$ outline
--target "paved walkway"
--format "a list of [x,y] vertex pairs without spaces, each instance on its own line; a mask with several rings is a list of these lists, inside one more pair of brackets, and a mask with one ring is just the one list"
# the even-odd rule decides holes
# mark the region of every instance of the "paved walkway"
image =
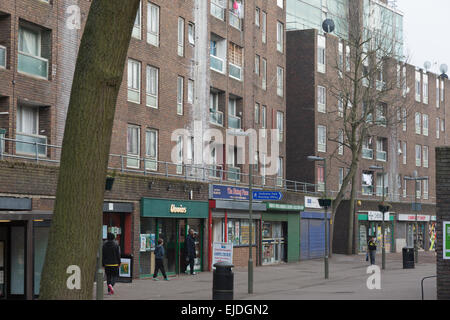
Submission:
[[[366,274],[368,265],[364,255],[351,256],[335,255],[330,259],[329,281],[324,279],[324,267],[322,259],[306,261],[296,263],[256,267],[254,271],[254,294],[247,294],[247,268],[234,268],[234,300],[301,300],[305,299],[320,300],[336,299],[341,300],[421,300],[421,278],[436,275],[435,252],[421,252],[419,256],[419,262],[414,269],[402,269],[402,254],[388,254],[386,270],[381,272],[381,290],[369,290],[366,283],[371,274]],[[105,300],[120,299],[147,300],[212,300],[212,272],[203,272],[193,276],[181,275],[170,278],[170,281],[154,281],[150,279],[137,279],[130,283],[118,283],[115,287],[116,293],[112,296],[105,295]],[[432,278],[424,281],[424,292],[425,300],[436,299],[436,280]],[[381,265],[381,256],[377,256],[377,264]]]

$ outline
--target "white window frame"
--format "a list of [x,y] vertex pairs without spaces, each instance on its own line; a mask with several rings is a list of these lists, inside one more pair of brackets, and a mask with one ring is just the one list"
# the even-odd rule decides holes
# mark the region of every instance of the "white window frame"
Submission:
[[403,156],[403,165],[406,165],[407,163],[407,142],[405,141],[402,142]]
[[260,73],[260,56],[257,54],[255,54],[255,74],[259,75]]
[[339,129],[338,132],[338,154],[340,155],[344,155],[344,131],[341,129]]
[[428,146],[425,146],[425,144],[422,148],[422,154],[423,152],[422,159],[423,167],[426,168],[430,167],[429,166],[429,150]]
[[[157,171],[158,167],[158,130],[148,128],[146,131],[146,163],[145,168],[146,170]],[[154,135],[154,139],[155,145],[153,146],[149,145],[149,139],[152,134]],[[154,151],[154,155],[152,155],[150,151]],[[149,150],[149,146],[151,147],[150,148],[155,150]]]
[[322,35],[318,34],[317,37],[317,71],[321,73],[325,73],[326,71],[326,38]]
[[438,116],[436,119],[436,139],[440,139],[440,119]]
[[195,24],[193,22],[189,22],[188,25],[188,42],[192,45],[194,46],[195,44]]
[[428,78],[428,74],[423,74],[423,102],[424,104],[428,104],[429,93]]
[[350,72],[351,70],[351,50],[349,45],[346,45],[345,58],[346,72]]
[[284,113],[280,111],[277,111],[277,120],[276,124],[278,131],[278,142],[282,142],[283,141],[284,133]]
[[177,49],[178,56],[184,57],[184,36],[185,22],[184,18],[180,17],[178,17],[178,31],[177,36],[178,42],[178,51]]
[[326,126],[320,125],[318,125],[317,129],[318,134],[317,137],[318,141],[317,142],[318,152],[326,152],[327,150],[327,130]]
[[[159,94],[159,68],[149,65],[147,65],[146,76],[146,106],[158,109],[158,108],[159,100],[158,102]],[[153,75],[155,75],[155,79],[153,80],[155,84],[155,92],[152,92],[151,83],[150,79],[151,80]],[[149,101],[154,100],[156,103],[153,104]]]
[[406,108],[402,108],[402,129],[405,133],[407,130],[407,113]]
[[422,146],[417,144],[415,146],[415,156],[416,164],[415,162],[416,167],[421,167],[422,163]]
[[281,97],[285,96],[284,95],[284,70],[282,67],[278,66],[277,67],[277,95]]
[[148,2],[147,7],[147,43],[148,43],[154,46],[159,47],[159,33],[160,25],[159,27],[160,13],[160,7],[150,2]]
[[262,37],[262,43],[265,44],[267,40],[267,13],[264,11],[262,11],[261,23]]
[[415,133],[420,135],[421,133],[421,118],[422,118],[420,113],[418,112],[416,112],[415,115]]
[[188,79],[188,93],[187,102],[191,104],[195,103],[194,102],[195,97],[194,86],[194,80],[190,79]]
[[428,136],[429,128],[429,118],[427,114],[423,114],[422,117],[422,128],[423,134],[424,136]]
[[177,137],[177,141],[176,145],[177,151],[177,159],[176,174],[182,174],[183,172],[183,137],[184,136],[180,135],[178,136]]
[[262,74],[262,90],[266,91],[267,89],[267,60],[264,58],[262,58],[261,72]]
[[[141,100],[141,62],[129,58],[128,61],[128,96],[127,100],[134,103],[140,104]],[[134,100],[131,98],[130,100],[130,93],[133,93],[138,95],[138,100]],[[133,67],[137,66],[137,69],[136,69]],[[137,74],[134,72],[137,70]]]
[[429,180],[423,180],[423,199],[428,200],[429,198]]
[[132,37],[137,39],[140,40],[142,39],[142,1],[140,1],[135,21],[132,32]]
[[421,81],[421,72],[416,70],[415,73],[415,98],[417,102],[421,102],[421,90],[422,86]]
[[277,22],[277,33],[276,31],[277,39],[277,51],[281,52],[281,54],[284,50],[284,25],[282,22],[278,21]]
[[257,7],[255,9],[255,26],[259,27],[260,25],[260,9],[261,8]]
[[[129,124],[127,128],[127,162],[126,166],[130,168],[140,168],[140,126],[134,125]],[[134,142],[133,141],[129,141],[129,135],[128,130],[131,130],[137,130],[136,139],[137,137],[136,146],[137,152],[135,153],[131,153],[132,151],[130,153],[130,142]],[[135,162],[136,160],[137,164],[138,165],[133,165],[134,160]]]
[[183,115],[184,101],[184,79],[182,76],[178,76],[177,79],[177,114],[179,115]]
[[435,99],[436,101],[436,108],[440,108],[440,90],[439,85],[440,83],[438,78],[436,78],[436,91],[435,89],[436,95]]
[[327,95],[327,91],[325,87],[321,86],[317,86],[317,111],[321,113],[326,113],[327,108],[326,107]]

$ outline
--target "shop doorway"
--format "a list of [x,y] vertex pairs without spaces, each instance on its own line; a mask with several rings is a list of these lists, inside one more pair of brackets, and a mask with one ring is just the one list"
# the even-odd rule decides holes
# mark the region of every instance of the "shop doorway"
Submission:
[[202,219],[183,219],[179,221],[179,239],[180,243],[179,248],[179,273],[190,273],[190,268],[186,259],[186,249],[185,242],[191,228],[194,230],[195,238],[196,253],[196,257],[194,261],[194,271],[198,272],[202,270],[202,235],[203,226]]
[[286,262],[286,249],[287,243],[286,238],[287,232],[287,224],[284,222],[269,222],[263,221],[263,256],[262,263],[263,265],[280,263],[281,262]]
[[[407,246],[413,248],[411,247],[415,247],[415,243],[417,242],[416,233],[416,223],[414,222],[412,223],[408,223],[407,228]],[[417,245],[418,249],[424,249],[425,247],[424,239],[425,231],[425,224],[423,223],[418,223],[418,241]]]
[[[382,253],[382,222],[360,222],[359,231],[359,252],[367,252],[367,246],[369,238],[375,237],[378,244],[377,249],[377,253]],[[386,252],[392,252],[393,246],[392,247],[393,239],[393,228],[391,223],[385,222],[385,248]]]

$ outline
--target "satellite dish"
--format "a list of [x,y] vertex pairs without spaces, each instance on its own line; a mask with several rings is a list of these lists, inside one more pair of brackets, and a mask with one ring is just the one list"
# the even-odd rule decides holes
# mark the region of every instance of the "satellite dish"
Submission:
[[448,65],[446,64],[442,64],[440,67],[440,72],[443,74],[447,73],[448,69]]
[[431,67],[432,65],[430,61],[426,61],[424,64],[424,68],[426,71],[427,73],[428,71]]
[[328,18],[326,19],[325,19],[322,25],[322,27],[325,33],[329,33],[333,32],[335,28],[335,24],[333,20]]

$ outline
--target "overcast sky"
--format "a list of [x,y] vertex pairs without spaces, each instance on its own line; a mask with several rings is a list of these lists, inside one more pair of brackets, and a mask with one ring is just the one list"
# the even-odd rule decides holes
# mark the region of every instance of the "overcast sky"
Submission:
[[444,29],[449,29],[447,20],[450,18],[450,0],[397,0],[397,6],[404,14],[404,32],[406,53],[410,64],[423,67],[425,61],[429,61],[433,64],[438,63],[430,70],[438,74],[440,64],[444,63],[450,66],[450,44],[449,37],[444,35],[447,31]]

